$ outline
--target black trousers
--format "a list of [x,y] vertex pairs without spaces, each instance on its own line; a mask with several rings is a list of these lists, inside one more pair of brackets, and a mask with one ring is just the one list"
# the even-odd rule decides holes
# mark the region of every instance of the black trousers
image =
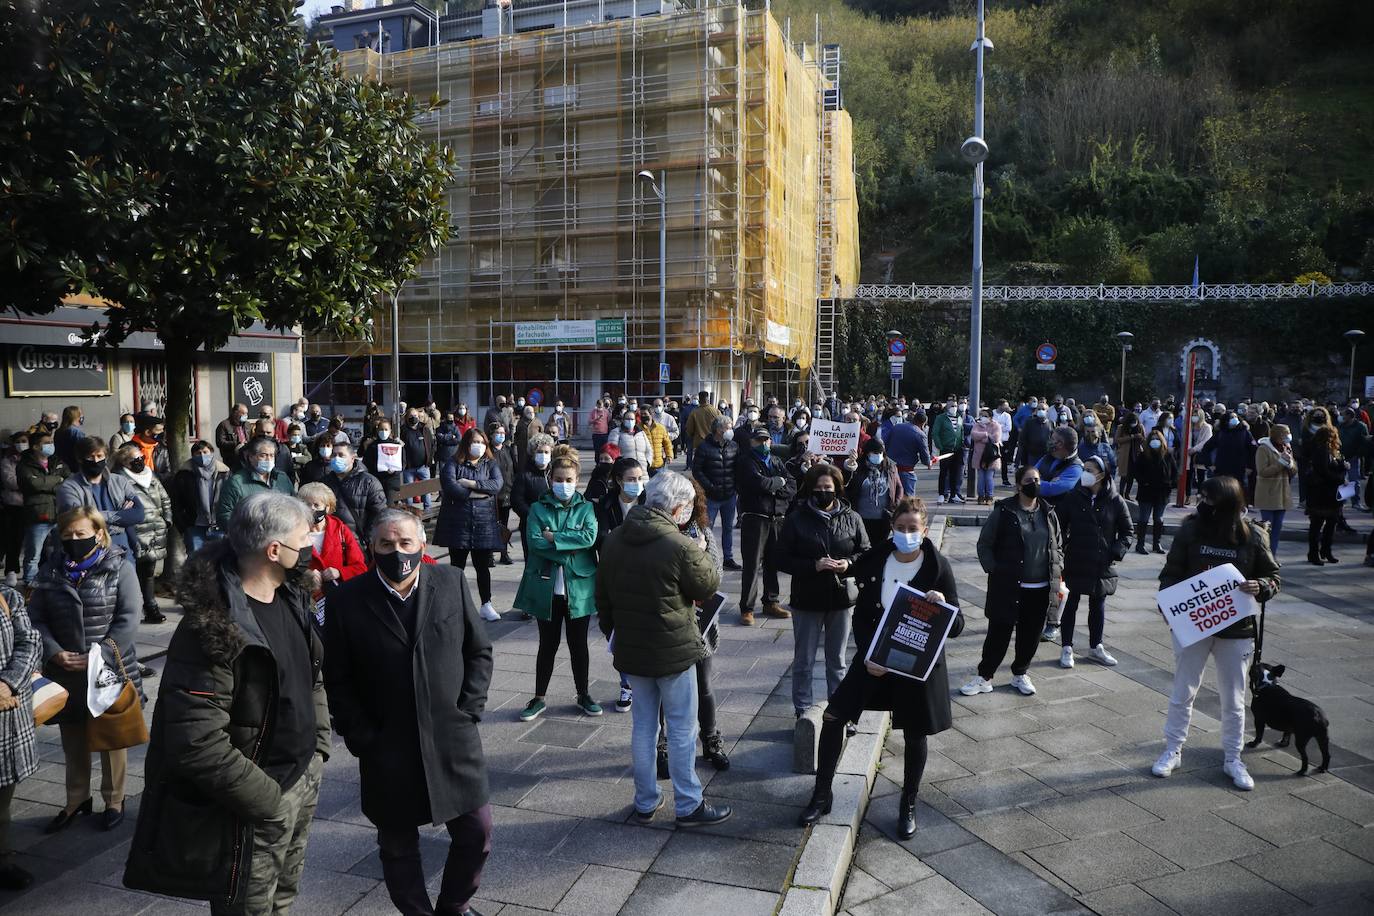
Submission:
[[471,553],[476,574],[480,598],[483,603],[490,602],[492,593],[491,580],[491,568],[493,560],[494,552],[479,550],[450,550],[450,564],[465,570],[468,555]]
[[[819,742],[817,767],[816,788],[818,792],[829,793],[842,751],[846,722],[842,719],[825,717],[823,721]],[[903,729],[903,739],[905,744],[903,782],[903,794],[914,795],[918,792],[928,757],[928,736],[908,729]]]
[[1334,535],[1338,521],[1338,516],[1334,514],[1326,517],[1311,517],[1308,535],[1309,555],[1329,556],[1332,552]]
[[1005,485],[1010,485],[1009,474],[1013,462],[1010,457],[1015,455],[1017,443],[1019,438],[1019,431],[1013,426],[1006,442],[1001,463],[1001,469],[1002,483]]
[[740,608],[741,612],[752,612],[759,595],[759,577],[762,576],[763,602],[767,604],[776,603],[781,595],[773,553],[785,519],[781,516],[767,516],[750,513],[741,515],[741,547],[743,564]]
[[561,638],[566,624],[566,637],[576,688],[579,695],[588,695],[589,650],[588,639],[590,616],[573,619],[569,617],[569,607],[565,596],[555,595],[552,600],[551,619],[547,621],[536,619],[539,640],[536,662],[536,684],[535,695],[541,697],[546,696]]
[[378,827],[377,837],[384,878],[392,902],[403,916],[458,916],[466,911],[477,892],[485,863],[490,854],[493,825],[491,805],[484,806],[448,821],[445,825],[451,839],[441,883],[437,905],[431,904],[422,865],[417,826]]
[[[1088,596],[1089,647],[1093,647],[1103,643],[1105,624],[1105,595],[1101,596]],[[1071,590],[1067,597],[1060,620],[1061,636],[1061,645],[1065,647],[1073,646],[1073,633],[1076,622],[1076,615],[1082,594]]]
[[965,450],[961,447],[954,450],[949,457],[939,462],[939,494],[945,496],[958,494],[962,495],[963,468]]
[[[498,506],[497,511],[497,520],[499,525],[503,528],[509,530],[509,517],[511,513],[511,509],[510,505]],[[509,543],[501,550],[501,556],[508,559],[509,557]]]
[[1049,589],[1045,588],[1018,588],[1015,600],[1014,614],[1007,615],[999,614],[995,618],[989,613],[989,626],[984,642],[978,672],[982,678],[991,679],[1005,658],[1014,630],[1015,634],[1015,650],[1011,668],[1013,675],[1025,675],[1039,645],[1041,634],[1047,618]]
[[3,531],[0,531],[0,548],[3,552],[5,573],[11,573],[22,579],[21,555],[25,531],[27,527],[24,522],[26,511],[23,506],[5,506],[3,513]]
[[155,573],[157,564],[156,560],[140,557],[134,562],[142,596],[142,604],[145,615],[151,611],[156,611],[158,607],[155,590],[156,586]]

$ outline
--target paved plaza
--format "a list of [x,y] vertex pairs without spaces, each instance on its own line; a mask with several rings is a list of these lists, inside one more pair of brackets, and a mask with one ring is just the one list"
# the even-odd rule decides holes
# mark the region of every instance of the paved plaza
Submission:
[[[1225,914],[1369,912],[1374,906],[1374,606],[1360,546],[1338,546],[1341,565],[1319,569],[1302,564],[1303,546],[1285,541],[1284,593],[1269,606],[1265,659],[1286,665],[1285,686],[1320,703],[1332,720],[1332,773],[1298,779],[1296,754],[1271,745],[1245,752],[1256,791],[1239,793],[1220,772],[1215,695],[1208,675],[1181,770],[1166,782],[1152,777],[1173,665],[1167,631],[1152,606],[1160,557],[1129,555],[1109,611],[1107,642],[1121,664],[1112,670],[1082,660],[1071,672],[1058,669],[1056,651],[1044,645],[1030,673],[1041,692],[1030,699],[1010,691],[1004,667],[994,694],[955,699],[955,729],[932,739],[916,838],[898,844],[893,831],[903,751],[900,732],[889,735],[838,910],[854,915],[1060,912]],[[565,651],[551,685],[549,713],[532,724],[515,719],[532,691],[536,627],[512,614],[492,627],[497,662],[481,733],[491,773],[496,833],[477,908],[485,916],[527,916],[538,913],[768,916],[782,908],[806,833],[793,825],[813,780],[793,773],[789,666],[793,646],[787,621],[744,629],[727,620],[714,668],[721,724],[733,766],[725,773],[699,766],[708,799],[733,805],[734,817],[713,829],[677,832],[667,808],[649,828],[631,824],[630,717],[613,712],[617,677],[593,627],[593,695],[609,709],[602,718],[584,718],[573,706],[573,686]],[[107,834],[88,819],[51,838],[40,831],[64,798],[62,756],[55,728],[40,729],[43,768],[18,788],[12,837],[19,862],[39,879],[24,895],[0,895],[0,910],[22,914],[206,912],[200,905],[125,891],[120,882],[142,786],[143,748],[131,751],[127,823]],[[394,913],[382,882],[373,829],[359,812],[358,766],[339,741],[324,778],[297,914]],[[952,523],[943,533],[970,625],[949,650],[951,679],[963,683],[982,645],[984,580],[973,553],[977,527]],[[441,827],[422,830],[426,869],[435,891],[447,839]],[[495,569],[496,606],[509,611],[521,566]],[[179,615],[167,601],[170,621],[143,633],[148,655],[165,644]],[[738,574],[727,574],[725,592],[738,596]]]

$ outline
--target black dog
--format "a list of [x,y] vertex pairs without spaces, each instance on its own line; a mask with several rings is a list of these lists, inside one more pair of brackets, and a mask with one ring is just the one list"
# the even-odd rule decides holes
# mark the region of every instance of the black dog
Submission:
[[1262,663],[1251,667],[1250,684],[1253,693],[1252,710],[1255,726],[1255,739],[1245,745],[1250,749],[1259,745],[1267,725],[1284,732],[1276,747],[1288,747],[1291,735],[1297,736],[1296,746],[1301,759],[1301,766],[1296,775],[1305,775],[1308,769],[1307,742],[1314,737],[1322,754],[1322,762],[1315,772],[1322,773],[1327,771],[1330,761],[1328,736],[1329,720],[1323,711],[1311,701],[1295,697],[1276,683],[1286,670],[1285,665],[1273,666]]

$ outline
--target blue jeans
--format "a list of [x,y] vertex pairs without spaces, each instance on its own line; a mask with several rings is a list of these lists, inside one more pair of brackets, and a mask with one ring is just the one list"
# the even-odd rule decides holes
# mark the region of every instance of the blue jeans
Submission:
[[707,500],[707,509],[708,525],[714,526],[719,515],[722,530],[721,537],[723,560],[733,560],[733,531],[735,523],[737,496],[733,496],[722,501]]
[[29,526],[25,533],[23,549],[23,581],[30,584],[37,575],[44,543],[54,527],[52,523],[37,522]]
[[684,817],[694,812],[702,803],[702,787],[695,769],[696,746],[698,735],[698,705],[696,672],[693,666],[673,676],[658,678],[626,675],[635,695],[632,713],[632,751],[635,791],[634,806],[637,812],[652,812],[659,804],[660,792],[657,782],[657,749],[659,733],[659,710],[661,705],[666,723],[669,767],[675,798],[674,809],[677,817]]
[[[795,611],[792,618],[794,638],[794,660],[792,666],[792,694],[794,711],[801,713],[813,704],[812,669],[824,635],[824,654],[828,695],[835,693],[846,674],[845,653],[850,633],[851,611],[847,608],[827,612]],[[867,647],[861,645],[859,655],[866,654]]]
[[[421,466],[421,467],[406,469],[402,470],[402,480],[403,484],[409,484],[418,481],[427,481],[431,479],[430,470],[428,466]],[[425,494],[423,498],[423,506],[427,511],[431,505],[431,495]]]
[[994,489],[994,469],[979,468],[977,472],[978,497],[992,497]]
[[909,471],[899,471],[898,475],[903,489],[904,495],[909,496],[914,495],[918,479],[914,470]]
[[1276,557],[1278,552],[1280,536],[1282,531],[1286,510],[1260,510],[1261,519],[1270,525],[1270,541],[1271,551]]
[[207,544],[223,537],[222,532],[209,526],[191,525],[183,533],[183,540],[188,556],[198,551]]

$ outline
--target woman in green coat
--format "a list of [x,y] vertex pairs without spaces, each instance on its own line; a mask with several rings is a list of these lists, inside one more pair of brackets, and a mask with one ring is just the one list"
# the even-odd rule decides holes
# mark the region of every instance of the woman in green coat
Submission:
[[545,698],[562,633],[565,628],[577,693],[577,705],[587,716],[600,716],[604,710],[590,697],[588,633],[591,616],[595,613],[594,598],[596,563],[594,547],[598,528],[593,504],[576,492],[581,463],[576,450],[562,444],[553,450],[549,473],[550,488],[532,506],[525,520],[528,556],[514,606],[536,618],[539,636],[535,695],[518,716],[523,721],[532,721],[546,710]]

